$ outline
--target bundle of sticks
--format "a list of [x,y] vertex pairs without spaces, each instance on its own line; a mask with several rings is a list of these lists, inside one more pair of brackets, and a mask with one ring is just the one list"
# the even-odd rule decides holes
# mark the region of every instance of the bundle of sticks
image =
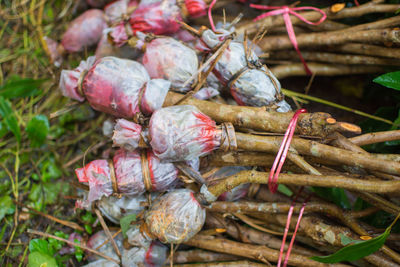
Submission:
[[[326,15],[326,20],[318,25],[311,25],[303,20],[315,22],[321,18],[321,13],[314,11],[296,11],[301,18],[290,14],[290,20],[296,35],[297,43],[303,57],[311,71],[317,75],[325,76],[346,75],[383,72],[390,66],[399,67],[400,49],[398,45],[400,41],[400,32],[398,28],[400,20],[399,16],[391,16],[400,9],[399,4],[386,4],[384,0],[374,0],[358,6],[347,7],[342,3],[321,9]],[[237,28],[237,33],[253,35],[265,31],[267,32],[266,36],[260,41],[259,45],[263,51],[265,60],[268,64],[274,64],[271,70],[279,78],[308,75],[301,63],[298,63],[300,59],[293,47],[293,42],[288,36],[284,16],[278,16],[269,16],[256,21],[242,21]],[[341,22],[351,19],[361,21],[370,14],[380,14],[381,19],[371,22],[354,25],[349,25]],[[390,16],[381,16],[386,14]]]

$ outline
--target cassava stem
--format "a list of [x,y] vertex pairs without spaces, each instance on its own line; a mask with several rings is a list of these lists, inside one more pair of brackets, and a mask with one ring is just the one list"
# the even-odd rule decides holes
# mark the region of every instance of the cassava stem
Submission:
[[[357,66],[357,69],[353,66],[343,65],[334,65],[309,62],[307,64],[311,71],[317,75],[322,76],[352,75],[354,74],[377,73],[385,71],[382,67],[372,66]],[[295,63],[291,64],[287,64],[275,66],[270,68],[270,69],[278,79],[282,79],[287,77],[296,76],[304,76],[309,75],[305,72],[303,64],[299,63]]]
[[223,253],[219,253],[213,252],[197,249],[194,250],[178,251],[174,253],[174,261],[173,259],[174,264],[186,263],[195,262],[206,262],[225,261],[229,261],[238,260],[242,258],[237,256]]
[[[386,58],[380,58],[371,56],[351,55],[340,54],[323,52],[314,52],[302,51],[302,55],[305,60],[309,61],[318,62],[322,62],[338,64],[351,65],[355,64],[364,65],[382,65],[399,66],[400,62],[398,59]],[[296,59],[297,51],[279,51],[279,52],[271,53],[270,59]]]
[[[374,170],[391,174],[400,174],[400,163],[392,161],[384,161],[372,156],[353,152],[312,141],[299,138],[293,138],[291,146],[302,155],[312,156],[346,165],[355,166],[367,169]],[[252,135],[240,133],[236,133],[238,149],[248,151],[268,152],[277,153],[281,143],[282,143],[282,137]]]
[[342,45],[325,48],[328,51],[341,52],[355,54],[359,54],[373,56],[378,56],[392,58],[400,59],[400,49],[398,48],[390,48],[382,46],[366,44],[350,43],[346,43],[348,44],[342,44]]
[[360,146],[377,143],[389,141],[400,140],[400,130],[392,130],[394,131],[389,131],[377,132],[369,133],[354,137],[348,139],[351,141],[351,142]]
[[[265,107],[257,107],[237,106],[215,103],[208,101],[200,100],[192,98],[188,98],[181,103],[183,105],[191,105],[195,106],[201,111],[219,123],[226,122],[230,122],[237,127],[247,128],[278,133],[283,133],[285,132],[294,113],[293,112],[281,113],[267,110]],[[324,137],[336,130],[342,130],[346,131],[350,130],[359,131],[359,128],[350,129],[346,128],[341,124],[336,122],[328,113],[306,113],[300,115],[296,129],[297,133],[307,135],[320,136]],[[168,94],[163,105],[164,107],[173,105],[179,101],[183,96],[180,94],[172,92],[168,92]]]
[[[255,260],[259,260],[263,258],[269,261],[273,262],[277,262],[279,255],[279,250],[270,249],[264,246],[260,246],[241,243],[225,239],[220,238],[208,239],[203,238],[197,235],[185,243],[187,245],[209,250],[237,255]],[[325,266],[327,265],[308,259],[308,258],[298,254],[292,253],[289,259],[288,264],[294,266],[303,266],[310,267]],[[349,266],[342,264],[332,264],[331,266],[339,267]]]
[[[287,174],[281,173],[278,178],[277,184],[282,184],[302,186],[336,187],[356,191],[361,191],[379,193],[395,193],[400,191],[400,181],[363,180],[341,176],[327,176],[295,174]],[[217,197],[223,193],[239,185],[246,183],[252,183],[267,184],[269,172],[260,172],[251,170],[249,171],[243,171],[228,177],[217,184],[208,187],[208,192]]]
[[[360,42],[364,43],[379,42],[387,42],[400,43],[400,30],[394,29],[376,29],[372,30],[354,31],[346,30],[319,33],[301,34],[296,36],[299,48],[316,46],[335,45],[351,42]],[[293,45],[290,40],[285,34],[280,36],[276,36],[266,37],[261,40],[259,44],[263,51],[283,50],[291,48]]]

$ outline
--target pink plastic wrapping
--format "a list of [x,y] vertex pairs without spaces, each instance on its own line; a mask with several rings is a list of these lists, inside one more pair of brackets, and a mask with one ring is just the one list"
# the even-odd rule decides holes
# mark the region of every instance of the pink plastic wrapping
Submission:
[[175,20],[182,21],[182,17],[179,9],[174,0],[169,0],[167,1],[162,1],[148,4],[144,3],[140,4],[136,10],[131,14],[129,19],[130,29],[131,32],[129,33],[125,27],[125,22],[122,22],[112,28],[110,35],[116,45],[122,45],[129,39],[129,35],[131,34],[135,35],[138,32],[153,33],[157,35],[167,34],[171,34],[178,31],[181,25]]
[[221,143],[221,137],[222,131],[217,127],[215,122],[207,116],[199,111],[196,107],[187,105],[173,106],[161,109],[155,112],[150,120],[149,129],[151,140],[150,144],[154,152],[160,159],[168,161],[180,161],[193,159],[205,155],[218,148]]
[[[246,196],[249,188],[251,184],[242,184],[222,194],[218,197],[218,200],[223,201],[235,201],[240,199]],[[207,177],[207,180],[210,181],[216,179],[221,179],[235,174],[241,171],[250,169],[248,167],[236,166],[227,166],[221,168],[211,176]]]
[[187,241],[200,231],[204,224],[206,213],[194,196],[193,190],[185,189],[177,189],[166,194],[153,204],[149,211],[145,215],[145,222],[150,233],[159,239],[162,243],[169,243],[178,244]]
[[65,50],[69,52],[76,52],[83,51],[85,47],[91,46],[97,43],[101,38],[102,32],[107,26],[104,13],[102,10],[94,9],[90,9],[85,12],[75,19],[69,24],[68,29],[63,35],[61,43]]
[[192,83],[196,82],[195,80],[183,88],[183,84],[194,74],[195,74],[198,68],[198,58],[195,51],[181,42],[178,41],[170,37],[161,37],[153,40],[146,44],[146,50],[144,54],[142,62],[149,74],[151,78],[162,78],[171,81],[171,85],[172,89],[182,92],[190,91]]
[[[89,57],[87,60],[80,63],[79,67],[74,70],[64,70],[61,72],[60,85],[63,95],[80,101],[87,100],[94,109],[120,117],[134,118],[132,117],[140,111],[147,115],[151,114],[155,110],[161,107],[170,86],[170,82],[162,79],[156,79],[150,80],[147,72],[141,64],[135,61],[113,57],[105,57],[95,61],[94,57]],[[139,99],[141,90],[144,90],[141,100],[139,109]],[[82,96],[78,86],[81,81]],[[83,80],[81,75],[84,75]]]
[[[292,109],[284,100],[279,100],[281,86],[279,82],[269,69],[267,69],[259,63],[257,55],[250,49],[251,52],[246,55],[243,42],[233,40],[225,50],[213,70],[214,74],[223,85],[228,87],[232,96],[239,105],[262,106],[270,106],[276,104],[279,112],[286,112]],[[228,33],[216,34],[210,30],[206,30],[203,34],[202,39],[202,43],[212,49],[222,42]],[[247,67],[250,63],[251,67]]]
[[[122,150],[118,150],[113,159],[115,175],[119,193],[130,196],[136,196],[145,192],[145,184],[143,180],[142,167],[140,153],[136,151],[130,152]],[[90,203],[101,198],[110,196],[113,192],[109,163],[105,160],[96,160],[87,164],[85,167],[76,169],[75,172],[78,178],[79,182],[88,183],[90,188],[87,200]],[[174,186],[177,181],[177,176],[178,170],[170,163],[162,163],[151,151],[147,151],[147,156],[148,166],[151,183],[151,191],[164,191]]]
[[114,145],[122,147],[131,147],[136,148],[139,143],[141,135],[150,140],[150,145],[155,155],[163,161],[173,162],[180,161],[191,160],[207,154],[216,149],[221,145],[222,131],[211,118],[200,112],[196,107],[187,105],[181,105],[179,106],[173,106],[160,109],[154,113],[150,119],[148,137],[141,131],[141,127],[135,123],[124,120],[118,120],[114,129],[114,135],[113,137]]

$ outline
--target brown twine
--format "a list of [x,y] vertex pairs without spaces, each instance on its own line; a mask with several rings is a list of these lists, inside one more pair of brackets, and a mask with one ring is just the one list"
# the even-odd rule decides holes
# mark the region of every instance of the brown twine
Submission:
[[153,186],[151,181],[150,172],[147,154],[147,150],[142,150],[140,155],[141,161],[142,177],[145,187],[146,191],[150,192],[153,191]]
[[184,0],[179,0],[176,2],[179,8],[180,8],[180,12],[183,19],[186,20],[189,16],[190,15],[188,11]]
[[77,84],[78,88],[78,92],[80,96],[85,97],[85,94],[82,87],[83,81],[86,76],[88,72],[88,70],[83,70],[79,77]]
[[110,172],[110,176],[113,190],[113,195],[119,198],[123,197],[121,196],[123,195],[119,193],[117,180],[116,178],[114,165],[112,160],[108,160],[108,164]]
[[222,132],[221,137],[221,142],[220,149],[224,151],[225,152],[229,151],[233,151],[237,150],[237,141],[235,133],[235,130],[232,123],[228,122],[224,122],[226,123],[222,123],[220,127],[221,127]]
[[[135,113],[133,117],[133,121],[138,124],[142,124],[141,125],[145,124],[146,120],[147,120],[145,115],[143,113],[141,109],[141,104],[145,90],[146,90],[147,82],[145,82],[141,88],[139,92],[138,101],[138,107],[139,111]],[[142,140],[142,135],[141,138]]]

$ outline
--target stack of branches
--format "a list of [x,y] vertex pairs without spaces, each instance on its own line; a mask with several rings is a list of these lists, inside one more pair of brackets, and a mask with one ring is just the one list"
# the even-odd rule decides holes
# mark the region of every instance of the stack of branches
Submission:
[[[299,48],[311,71],[317,75],[328,76],[383,72],[385,67],[399,67],[400,50],[398,46],[400,39],[400,32],[398,28],[400,17],[394,14],[400,9],[399,4],[385,4],[383,0],[374,0],[358,6],[350,7],[345,7],[345,4],[338,4],[321,9],[327,14],[327,20],[316,26],[307,24],[297,17],[290,15]],[[267,63],[276,65],[270,70],[279,78],[294,76],[301,76],[307,74],[299,58],[287,33],[283,16],[271,16],[255,21],[245,21],[238,25],[237,31],[240,35],[245,33],[253,35],[266,30],[267,34],[259,43]],[[384,18],[371,22],[354,25],[348,25],[342,21],[362,21],[363,17],[371,14],[385,14]],[[321,14],[315,11],[297,11],[304,19],[314,22],[321,18]]]
[[[68,96],[82,101],[85,97],[93,108],[119,117],[132,118],[143,105],[148,116],[153,113],[151,118],[134,117],[141,125],[130,124],[120,136],[135,150],[131,153],[119,152],[111,162],[99,160],[75,171],[79,179],[97,193],[88,195],[91,200],[99,202],[94,210],[112,247],[118,259],[105,254],[111,251],[104,249],[96,254],[119,263],[126,254],[114,239],[119,232],[112,234],[100,212],[117,225],[121,218],[110,215],[100,202],[109,200],[115,196],[141,197],[144,191],[170,191],[154,200],[149,193],[146,206],[142,204],[136,225],[130,225],[134,233],[139,228],[143,239],[159,240],[165,243],[178,244],[178,249],[171,249],[170,262],[189,267],[191,262],[202,262],[204,266],[218,266],[220,261],[223,266],[259,266],[279,261],[285,248],[291,249],[292,244],[281,247],[281,236],[288,232],[298,231],[297,242],[286,262],[294,266],[324,266],[308,257],[315,255],[324,255],[348,244],[348,240],[359,241],[363,238],[377,236],[383,231],[358,220],[381,210],[397,216],[400,210],[397,204],[400,185],[400,156],[392,154],[374,154],[361,149],[363,145],[400,139],[400,131],[374,133],[348,138],[341,134],[353,135],[361,132],[358,126],[337,121],[327,113],[308,113],[299,115],[297,127],[291,123],[295,112],[277,112],[277,106],[266,107],[256,102],[256,107],[221,104],[221,99],[199,100],[188,94],[169,92],[169,85],[161,84],[163,92],[147,76],[147,70],[136,62],[121,61],[117,58],[107,57],[90,64],[86,71],[84,62],[66,78],[68,70],[62,80]],[[386,29],[396,24],[397,17],[351,27],[332,20],[378,12],[394,12],[399,7],[375,1],[361,6],[338,11],[326,10],[329,20],[320,26],[312,29],[324,32],[298,34],[297,38],[300,48],[320,47],[332,51],[364,54],[350,57],[332,53],[303,53],[305,58],[317,61],[332,58],[329,65],[323,65],[326,74],[378,72],[381,67],[367,66],[353,70],[332,64],[338,62],[349,64],[397,65],[398,63],[383,57],[393,56],[395,48],[376,49],[368,45],[365,49],[357,50],[362,42],[398,42],[399,31]],[[291,204],[292,199],[280,193],[272,194],[268,192],[269,172],[284,139],[283,135],[289,127],[296,132],[287,155],[289,160],[276,182],[286,186],[286,190],[293,193],[300,192],[300,187],[307,187],[297,198],[308,205]],[[359,197],[373,206],[360,211],[347,211],[314,195],[311,189],[316,187],[341,188],[352,198]],[[400,266],[400,256],[395,249],[398,236],[393,235],[381,249],[358,262],[333,265],[342,266],[372,264],[378,266]],[[270,58],[295,58],[290,52],[272,52],[291,48],[291,41],[285,36],[271,36],[262,38],[259,44],[264,51],[270,53]],[[175,190],[170,184],[160,190],[161,182],[156,179],[165,170],[174,175],[178,170],[185,189]],[[238,33],[247,29],[249,35],[258,32],[257,25],[279,28],[285,22],[280,19],[267,19],[261,22],[238,26]],[[290,74],[279,72],[279,66],[274,68],[275,75],[282,77],[303,72],[303,65],[292,66],[282,65]],[[199,172],[184,164],[186,153],[202,158]],[[198,74],[203,84],[215,63],[207,70],[201,69],[183,83],[181,92]],[[251,169],[237,171],[231,175],[215,175],[221,167],[245,166]],[[245,184],[251,184],[243,192],[228,201],[222,201],[221,195],[234,191]],[[171,164],[159,168],[160,173],[153,174],[151,164]],[[111,203],[112,208],[122,214],[129,208]],[[264,70],[276,91],[280,90],[271,75]],[[228,147],[237,147],[236,151],[212,151]],[[219,49],[226,49],[232,39],[226,39]],[[149,96],[143,88],[151,90],[153,85],[157,93]],[[315,18],[316,13],[304,13],[308,20]],[[290,221],[286,222],[287,212],[295,214]],[[211,58],[216,63],[219,59],[218,51]],[[275,105],[283,102],[282,98],[276,96]],[[296,221],[304,212],[305,216],[297,226]],[[321,66],[310,63],[311,69],[320,74],[313,66]],[[153,100],[163,93],[165,98]],[[146,243],[147,254],[152,247]],[[293,19],[293,24],[298,25],[300,21]],[[150,128],[147,134],[141,127]],[[144,148],[154,150],[144,153]],[[203,85],[199,82],[195,91]],[[165,161],[157,161],[156,156]]]

